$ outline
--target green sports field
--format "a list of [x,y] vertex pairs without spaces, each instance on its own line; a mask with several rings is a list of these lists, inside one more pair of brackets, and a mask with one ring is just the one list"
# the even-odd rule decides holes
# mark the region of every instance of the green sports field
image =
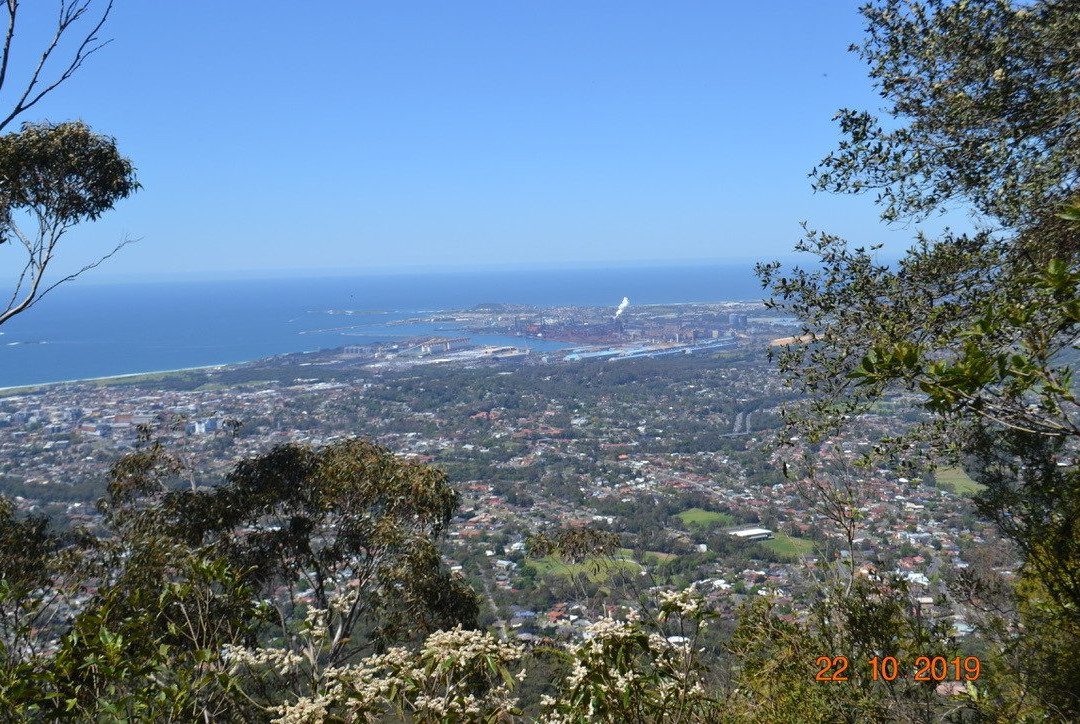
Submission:
[[814,554],[814,543],[809,540],[778,533],[776,538],[765,541],[761,543],[779,555],[795,558],[802,556]]
[[690,508],[679,513],[674,516],[681,519],[685,525],[702,526],[707,526],[714,522],[719,521],[721,525],[728,526],[734,523],[733,519],[728,515],[724,513],[709,511],[699,508]]

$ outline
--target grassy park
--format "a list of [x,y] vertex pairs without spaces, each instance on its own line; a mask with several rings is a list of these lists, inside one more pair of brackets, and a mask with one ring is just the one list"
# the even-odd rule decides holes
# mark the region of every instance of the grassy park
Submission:
[[935,474],[937,481],[941,484],[952,490],[955,494],[966,496],[970,496],[984,489],[984,486],[974,481],[966,474],[964,470],[958,467],[940,468]]
[[719,522],[721,525],[728,526],[733,524],[734,520],[728,515],[724,513],[712,511],[708,511],[700,508],[690,508],[675,515],[686,525],[706,527],[715,522]]
[[806,539],[786,535],[782,533],[778,533],[776,538],[761,542],[762,544],[779,555],[795,558],[806,555],[812,555],[814,551],[814,543]]

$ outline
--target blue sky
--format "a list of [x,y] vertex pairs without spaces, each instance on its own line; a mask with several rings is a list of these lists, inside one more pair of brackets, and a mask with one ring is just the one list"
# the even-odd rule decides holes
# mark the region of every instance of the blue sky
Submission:
[[[861,62],[845,48],[863,32],[856,2],[473,2],[155,2],[119,0],[105,34],[115,40],[25,120],[82,118],[99,132],[110,134],[137,166],[144,189],[97,223],[76,230],[62,263],[78,264],[125,234],[142,238],[95,273],[100,279],[149,278],[166,275],[303,274],[351,270],[740,260],[786,255],[799,236],[801,219],[861,242],[904,243],[912,229],[883,229],[870,198],[812,195],[806,173],[839,139],[831,117],[840,106],[878,107]],[[32,50],[34,27],[16,39]],[[51,3],[25,3],[30,13]]]

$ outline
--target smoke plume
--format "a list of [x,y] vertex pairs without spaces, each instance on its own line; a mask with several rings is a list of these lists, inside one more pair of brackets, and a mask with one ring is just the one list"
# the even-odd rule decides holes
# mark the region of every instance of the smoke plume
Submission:
[[613,319],[618,319],[625,310],[629,305],[629,299],[625,296],[620,304],[619,304],[615,313]]

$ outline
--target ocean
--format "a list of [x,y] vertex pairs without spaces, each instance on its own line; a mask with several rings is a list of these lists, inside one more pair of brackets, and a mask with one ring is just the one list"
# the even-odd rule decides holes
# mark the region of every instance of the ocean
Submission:
[[[635,304],[759,300],[763,294],[749,264],[682,267],[488,271],[368,275],[348,277],[192,281],[104,285],[78,280],[56,289],[39,304],[0,327],[0,387],[14,386],[247,361],[274,355],[444,331],[437,325],[384,326],[387,321],[406,319],[434,310],[461,309],[488,302],[538,305],[617,306],[625,295]],[[476,337],[480,342],[522,345],[523,340],[499,337]],[[537,348],[554,348],[562,345],[536,340],[529,343]],[[348,334],[330,328],[350,326]],[[330,314],[351,309],[353,315]]]

